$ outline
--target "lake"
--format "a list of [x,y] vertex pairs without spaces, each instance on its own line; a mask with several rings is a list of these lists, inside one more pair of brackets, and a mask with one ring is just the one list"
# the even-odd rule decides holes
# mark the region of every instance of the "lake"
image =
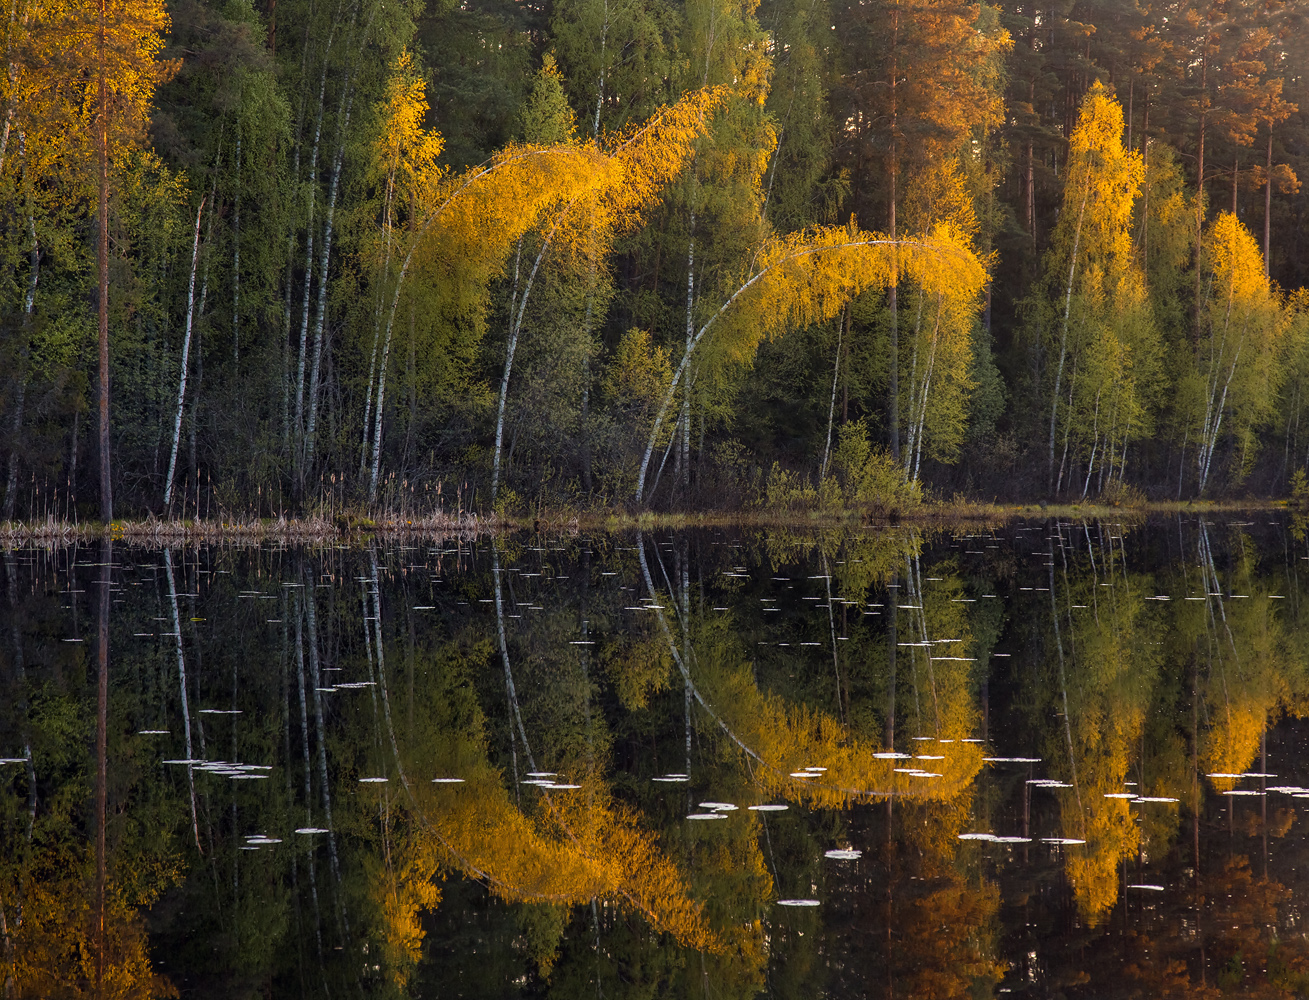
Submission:
[[1020,521],[997,527],[712,530],[400,541],[348,546],[208,546],[153,550],[112,543],[5,551],[0,624],[0,930],[9,996],[854,997],[1297,996],[1309,989],[1309,950],[1300,903],[1309,887],[1309,731],[1298,716],[1309,707],[1309,554],[1303,517],[1281,510],[1114,522]]

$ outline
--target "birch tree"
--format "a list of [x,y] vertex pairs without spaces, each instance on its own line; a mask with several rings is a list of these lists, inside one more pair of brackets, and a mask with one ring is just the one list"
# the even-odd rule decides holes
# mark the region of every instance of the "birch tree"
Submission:
[[720,349],[735,359],[749,359],[766,337],[777,335],[789,327],[804,326],[834,317],[852,297],[869,288],[885,289],[888,282],[901,275],[943,301],[975,304],[985,280],[984,269],[968,245],[968,239],[946,223],[923,236],[894,240],[884,234],[863,232],[847,227],[827,227],[766,241],[754,256],[752,270],[690,338],[657,414],[640,468],[635,497],[637,504],[643,501],[652,452],[680,380],[686,376],[696,349],[712,331]]
[[1193,432],[1199,444],[1196,456],[1196,489],[1201,495],[1208,489],[1214,469],[1213,459],[1220,439],[1228,438],[1232,445],[1229,475],[1234,482],[1244,477],[1258,447],[1257,431],[1272,415],[1282,375],[1283,336],[1287,319],[1264,272],[1262,256],[1252,235],[1234,215],[1224,212],[1213,223],[1204,242],[1206,283],[1209,290],[1201,316],[1203,336],[1197,355],[1197,374],[1203,384],[1202,413],[1196,412]]
[[[1141,155],[1124,147],[1122,106],[1097,82],[1085,96],[1070,143],[1061,216],[1045,259],[1046,277],[1030,312],[1046,354],[1050,385],[1047,448],[1047,483],[1052,493],[1060,490],[1084,444],[1094,451],[1097,444],[1085,441],[1087,412],[1077,406],[1079,373],[1084,376],[1091,366],[1083,364],[1083,356],[1095,345],[1122,349],[1121,363],[1141,366],[1137,376],[1116,381],[1116,392],[1148,394],[1159,349],[1156,332],[1145,311],[1144,283],[1131,240],[1132,212],[1145,175]],[[1115,455],[1121,444],[1144,429],[1140,420],[1115,423]],[[1101,432],[1097,423],[1091,427],[1093,440]]]

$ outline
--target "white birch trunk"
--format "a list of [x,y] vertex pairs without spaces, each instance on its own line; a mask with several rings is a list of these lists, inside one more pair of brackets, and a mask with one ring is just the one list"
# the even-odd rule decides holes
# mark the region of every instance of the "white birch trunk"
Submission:
[[345,133],[348,129],[351,102],[347,99],[341,139],[334,162],[325,226],[322,256],[319,268],[319,283],[313,342],[313,361],[308,388],[309,402],[303,461],[306,468],[313,462],[319,397],[319,386],[324,334],[325,316],[327,309],[328,277],[334,228],[334,218],[344,153]]
[[394,169],[388,173],[384,206],[385,248],[384,263],[382,277],[379,283],[378,300],[375,314],[373,343],[371,351],[360,458],[359,474],[361,481],[367,469],[368,447],[370,438],[372,410],[378,348],[381,337],[381,321],[386,284],[389,277],[392,227],[391,208],[394,186]]
[[194,231],[193,251],[188,289],[186,320],[180,369],[176,411],[170,456],[164,494],[164,507],[166,512],[171,504],[173,479],[175,473],[185,399],[185,394],[193,321],[193,311],[195,280],[197,271],[201,216],[206,201],[202,198],[197,214]]
[[843,321],[838,324],[838,341],[835,354],[834,370],[829,405],[829,413],[823,458],[820,470],[820,481],[826,478],[830,456],[834,416],[835,399],[839,377],[841,353],[845,324],[843,315]]
[[1049,440],[1048,478],[1053,483],[1054,475],[1054,455],[1057,414],[1063,370],[1066,358],[1071,309],[1071,301],[1078,253],[1080,245],[1080,235],[1091,184],[1088,179],[1081,205],[1072,250],[1060,344],[1060,352],[1052,400]]
[[515,262],[514,294],[515,298],[511,300],[510,327],[507,345],[506,361],[499,393],[491,491],[492,504],[497,498],[502,449],[504,420],[507,403],[507,396],[514,356],[525,313],[525,309],[541,263],[550,246],[555,230],[551,230],[539,250],[521,296],[517,296],[519,261],[521,257],[521,239],[519,246],[519,256]]
[[[805,250],[794,256],[785,257],[754,275],[736,289],[711,317],[701,327],[688,343],[682,359],[674,373],[653,424],[639,471],[635,499],[638,504],[642,502],[645,492],[645,483],[651,458],[657,442],[659,431],[675,396],[678,384],[688,368],[694,350],[713,327],[717,320],[727,312],[740,296],[754,286],[771,268],[789,262],[799,256],[809,256],[819,250]],[[828,251],[859,246],[894,245],[900,242],[895,240],[871,240],[823,248]]]

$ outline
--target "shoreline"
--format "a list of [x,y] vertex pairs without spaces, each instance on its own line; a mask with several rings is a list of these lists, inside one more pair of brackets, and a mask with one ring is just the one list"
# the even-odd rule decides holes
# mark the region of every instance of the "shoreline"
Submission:
[[125,519],[106,525],[99,522],[72,522],[51,518],[35,521],[0,522],[0,545],[8,547],[21,543],[68,544],[109,538],[133,544],[254,543],[277,541],[295,544],[342,542],[357,544],[367,539],[472,537],[523,531],[559,533],[702,528],[758,528],[826,530],[853,527],[941,527],[953,524],[1003,524],[1011,521],[1059,518],[1090,521],[1111,518],[1139,521],[1153,516],[1196,513],[1233,514],[1242,512],[1298,509],[1285,499],[1248,499],[1243,500],[1159,502],[1126,506],[1089,503],[990,503],[967,501],[931,503],[896,516],[874,516],[858,511],[751,511],[651,512],[544,510],[536,515],[504,516],[428,514],[422,516],[390,514],[371,519],[358,514],[327,517],[195,520]]

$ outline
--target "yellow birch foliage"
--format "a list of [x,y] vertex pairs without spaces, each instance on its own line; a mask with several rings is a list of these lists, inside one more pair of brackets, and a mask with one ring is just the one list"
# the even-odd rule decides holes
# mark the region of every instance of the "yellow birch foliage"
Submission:
[[[420,81],[400,65],[382,116],[385,127],[375,150],[377,176],[387,176],[391,167],[412,186],[406,229],[381,233],[368,244],[369,265],[391,299],[387,324],[392,325],[402,295],[415,305],[419,326],[446,325],[479,329],[487,304],[487,289],[522,236],[539,226],[578,259],[599,260],[617,231],[634,225],[665,183],[680,171],[693,152],[693,140],[707,128],[711,113],[727,96],[722,88],[690,93],[672,107],[661,109],[643,126],[603,140],[572,141],[546,145],[517,142],[499,151],[487,162],[457,174],[441,170],[435,160],[440,137],[422,132],[418,125],[425,102]],[[397,267],[385,267],[387,252],[394,253]]]
[[[1277,602],[1269,601],[1261,592],[1265,587],[1249,577],[1239,583],[1243,592],[1253,595],[1248,599],[1227,600],[1215,599],[1212,608],[1218,623],[1212,638],[1208,675],[1201,683],[1211,729],[1202,736],[1200,765],[1207,774],[1239,774],[1252,768],[1260,751],[1262,736],[1295,696],[1289,678],[1295,676],[1296,666],[1287,662],[1285,630],[1279,618]],[[1235,787],[1235,779],[1211,778],[1212,786],[1223,791]]]
[[395,193],[401,193],[411,203],[425,185],[442,174],[438,159],[444,147],[443,139],[438,132],[423,129],[422,122],[430,107],[425,94],[425,84],[414,68],[412,54],[404,49],[397,58],[387,85],[385,98],[376,109],[383,125],[381,134],[375,143],[376,162],[385,175],[387,216],[383,225],[390,225],[390,202]]
[[1121,104],[1097,81],[1086,94],[1070,141],[1063,207],[1053,240],[1055,257],[1050,260],[1052,282],[1057,289],[1065,285],[1074,241],[1078,244],[1080,278],[1075,278],[1077,292],[1112,296],[1118,282],[1134,282],[1140,279],[1131,263],[1133,250],[1130,232],[1134,204],[1144,179],[1144,164],[1138,151],[1125,149],[1122,138],[1124,123]]
[[769,239],[757,252],[752,273],[711,320],[718,346],[734,360],[749,361],[764,338],[777,335],[789,328],[806,326],[834,317],[851,298],[868,288],[885,288],[896,275],[921,287],[928,295],[937,296],[950,308],[975,309],[986,276],[983,266],[971,248],[968,236],[949,222],[938,224],[923,235],[894,240],[882,234],[843,227],[823,227]]
[[[1205,234],[1206,270],[1211,278],[1202,320],[1202,337],[1198,369],[1205,388],[1202,411],[1196,410],[1194,432],[1211,457],[1220,437],[1230,431],[1239,446],[1231,476],[1238,482],[1253,462],[1258,446],[1257,432],[1272,417],[1282,378],[1283,336],[1288,320],[1264,271],[1262,254],[1249,230],[1231,212],[1223,212]],[[1208,462],[1201,472],[1202,485],[1208,478]]]
[[1086,459],[1121,452],[1123,441],[1139,438],[1150,430],[1150,411],[1160,391],[1162,345],[1146,300],[1144,277],[1133,253],[1132,216],[1145,175],[1141,154],[1123,147],[1123,115],[1120,103],[1098,81],[1085,96],[1070,143],[1062,209],[1046,261],[1046,279],[1032,315],[1046,347],[1052,384],[1057,384],[1057,440],[1062,450],[1065,440],[1072,456]]

